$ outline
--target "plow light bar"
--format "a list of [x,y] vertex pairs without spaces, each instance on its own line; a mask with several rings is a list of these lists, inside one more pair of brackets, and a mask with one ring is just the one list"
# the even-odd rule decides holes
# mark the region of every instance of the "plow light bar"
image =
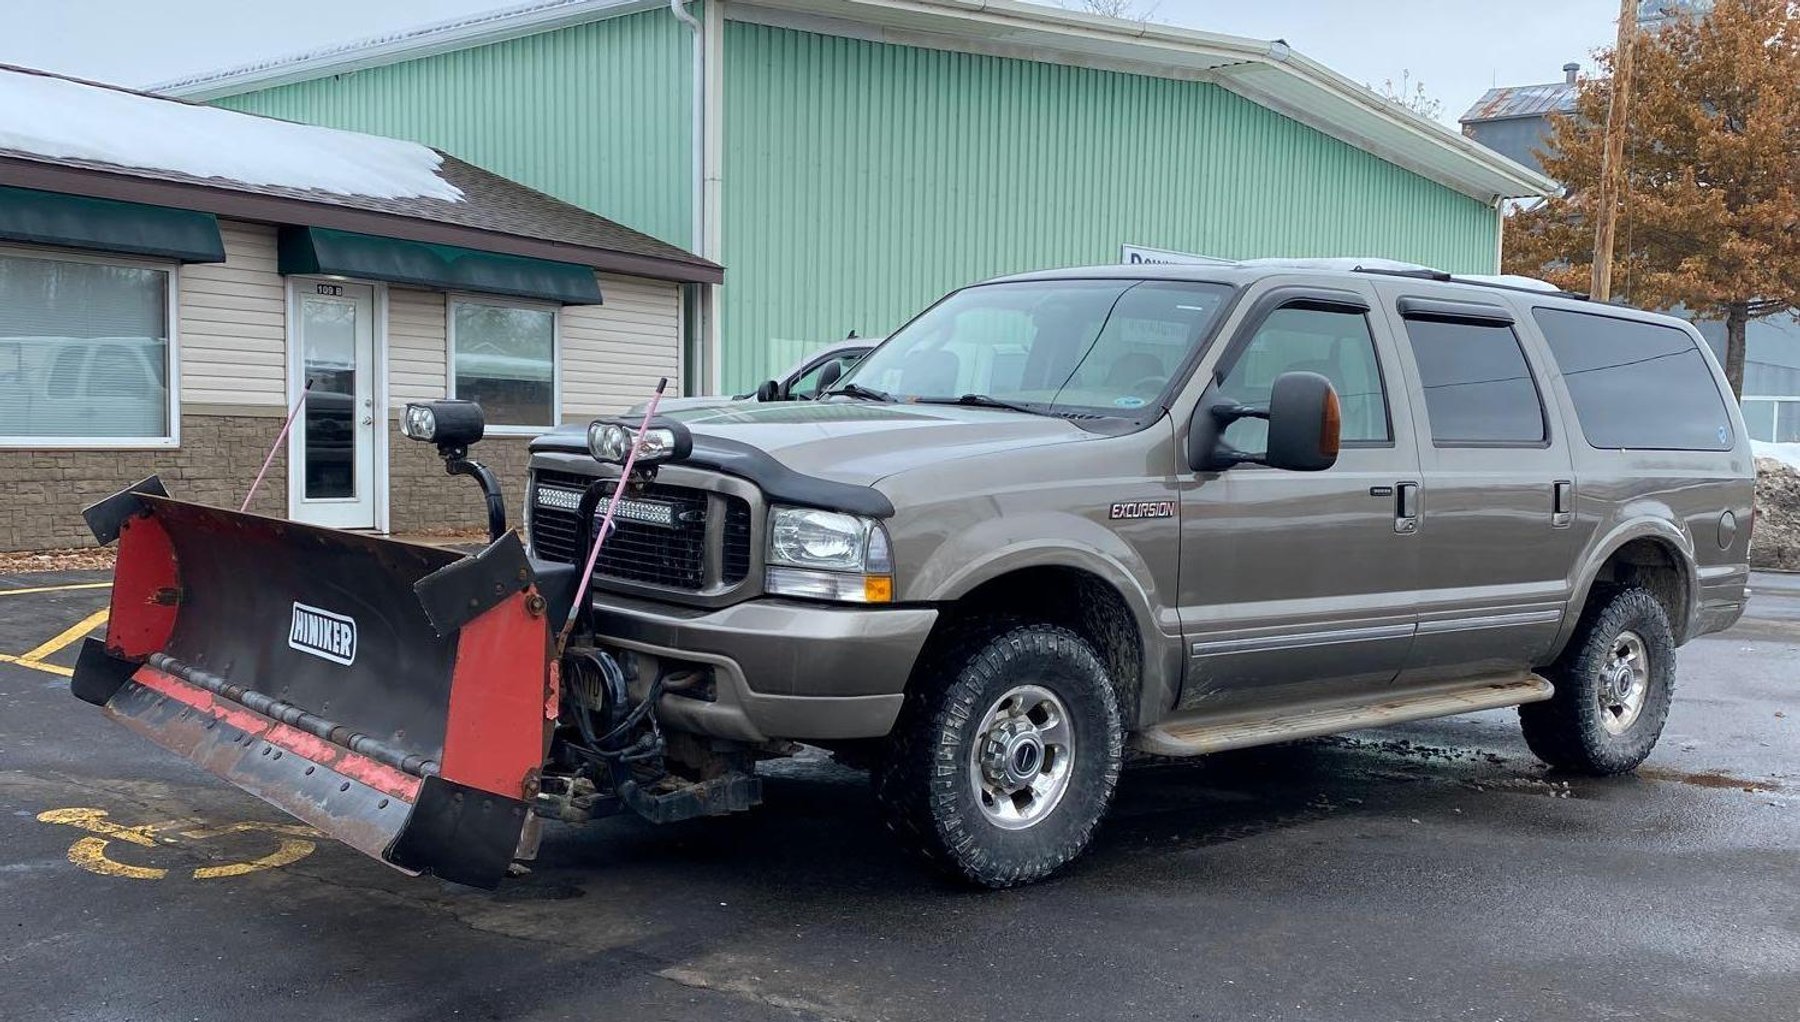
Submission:
[[484,434],[484,417],[481,407],[476,402],[459,400],[444,400],[424,403],[410,403],[406,406],[402,420],[402,432],[410,439],[433,443],[441,447],[467,447],[481,440]]
[[623,464],[629,455],[634,438],[638,445],[637,462],[648,463],[686,458],[693,448],[691,436],[685,428],[677,424],[655,425],[639,433],[638,429],[615,422],[597,420],[590,424],[587,435],[589,451],[595,459],[602,462]]

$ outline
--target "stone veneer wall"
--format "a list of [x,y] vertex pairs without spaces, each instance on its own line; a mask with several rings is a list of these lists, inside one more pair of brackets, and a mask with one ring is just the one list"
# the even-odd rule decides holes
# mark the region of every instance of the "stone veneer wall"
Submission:
[[[448,475],[434,446],[405,438],[395,420],[389,430],[390,504],[390,529],[395,533],[478,530],[486,527],[486,507],[474,478]],[[508,527],[517,528],[522,524],[522,512],[529,457],[529,436],[489,436],[472,448],[469,456],[496,472],[506,498]]]
[[[159,474],[173,495],[203,503],[237,508],[282,425],[279,415],[183,414],[181,448],[170,450],[0,450],[0,552],[92,546],[80,509],[147,476]],[[447,476],[434,447],[404,438],[395,422],[390,425],[390,529],[395,533],[479,530],[486,526],[484,503],[472,478]],[[530,437],[498,436],[487,438],[473,449],[472,456],[497,472],[506,495],[509,526],[521,525]],[[286,448],[275,456],[251,510],[274,518],[288,516]]]
[[[157,450],[0,450],[0,551],[31,550],[92,546],[94,541],[79,513],[83,508],[147,476],[159,474],[173,496],[234,508],[238,507],[281,428],[281,412],[270,414],[183,414],[181,448]],[[252,512],[279,517],[287,516],[285,451],[277,454],[258,492]]]

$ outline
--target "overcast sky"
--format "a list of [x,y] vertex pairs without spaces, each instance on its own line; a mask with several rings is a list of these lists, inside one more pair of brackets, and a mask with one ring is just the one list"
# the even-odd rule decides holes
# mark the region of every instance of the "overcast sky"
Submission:
[[[1554,82],[1567,60],[1589,61],[1590,52],[1613,39],[1617,0],[1513,0],[1503,5],[1481,0],[1162,0],[1154,5],[1153,19],[1216,32],[1287,41],[1292,47],[1355,80],[1376,86],[1407,71],[1445,106],[1444,119],[1452,122],[1491,85]],[[300,5],[270,0],[0,0],[0,62],[26,65],[135,87],[187,74],[240,64],[512,4],[487,0],[316,0]]]

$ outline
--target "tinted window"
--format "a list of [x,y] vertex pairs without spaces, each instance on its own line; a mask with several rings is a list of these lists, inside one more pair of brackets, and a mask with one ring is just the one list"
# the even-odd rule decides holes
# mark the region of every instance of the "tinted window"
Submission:
[[[1390,440],[1387,406],[1375,350],[1365,315],[1358,311],[1292,307],[1275,310],[1266,318],[1221,383],[1220,394],[1244,405],[1267,405],[1275,378],[1288,371],[1311,371],[1328,377],[1339,395],[1342,415],[1341,439],[1345,442],[1385,442]],[[1257,455],[1265,452],[1267,420],[1239,419],[1228,427],[1224,440],[1239,451]]]
[[1539,308],[1533,312],[1561,370],[1587,442],[1598,449],[1630,449],[1728,450],[1733,436],[1730,419],[1711,369],[1690,336],[1678,328],[1611,317]]
[[1432,441],[1440,444],[1541,443],[1546,435],[1540,398],[1519,344],[1510,324],[1407,318],[1406,326],[1425,397]]

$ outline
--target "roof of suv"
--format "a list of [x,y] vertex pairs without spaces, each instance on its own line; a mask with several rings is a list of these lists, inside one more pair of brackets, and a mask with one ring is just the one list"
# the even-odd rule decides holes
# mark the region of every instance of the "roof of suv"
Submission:
[[1223,259],[1185,263],[1108,264],[1051,269],[996,277],[982,283],[1085,279],[1172,280],[1210,282],[1241,286],[1273,276],[1297,273],[1360,280],[1414,280],[1424,285],[1459,286],[1474,295],[1499,291],[1574,307],[1586,312],[1639,319],[1654,319],[1689,326],[1685,319],[1617,304],[1590,301],[1586,294],[1565,291],[1537,278],[1509,275],[1455,275],[1426,266],[1380,258],[1269,258],[1237,261]]

